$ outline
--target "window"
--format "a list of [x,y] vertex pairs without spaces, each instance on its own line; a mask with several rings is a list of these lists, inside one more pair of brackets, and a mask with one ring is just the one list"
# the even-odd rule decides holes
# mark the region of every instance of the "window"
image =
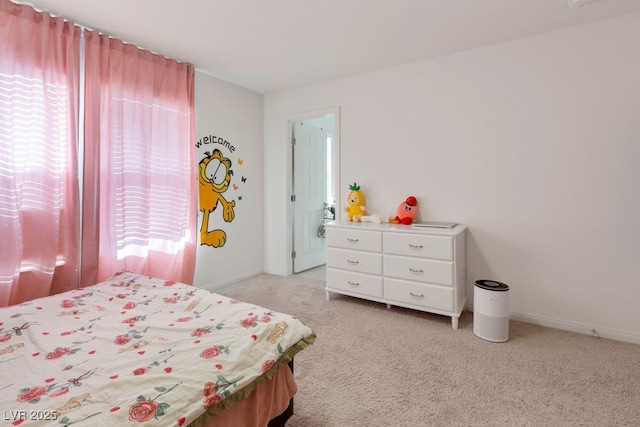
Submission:
[[[0,0],[0,38],[2,45],[0,52],[0,229],[3,233],[0,248],[0,307],[94,283],[124,269],[191,284],[195,262],[196,192],[194,148],[194,73],[193,66],[163,57],[90,30],[84,30],[73,23],[35,10],[30,6]],[[82,180],[78,172],[78,131],[80,124],[85,138],[82,145],[83,163]],[[84,199],[80,213],[81,190]],[[88,89],[80,95],[80,87]]]
[[[108,169],[100,171],[113,183],[111,187],[115,213],[114,229],[116,238],[117,259],[121,260],[129,256],[148,257],[150,251],[175,255],[185,249],[185,244],[193,238],[186,219],[194,213],[189,211],[191,194],[184,189],[184,181],[191,179],[189,164],[191,159],[185,158],[177,141],[170,139],[177,132],[169,128],[172,124],[188,122],[188,115],[171,107],[170,103],[159,98],[149,105],[127,99],[112,99],[110,109],[123,119],[112,122],[111,141],[111,162]],[[150,126],[142,134],[131,118],[150,117],[150,122],[160,126]]]

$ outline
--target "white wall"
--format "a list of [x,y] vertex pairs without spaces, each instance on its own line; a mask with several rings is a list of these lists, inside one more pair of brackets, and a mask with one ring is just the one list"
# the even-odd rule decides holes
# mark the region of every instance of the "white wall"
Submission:
[[[264,198],[263,187],[263,96],[259,94],[212,77],[197,71],[195,84],[196,120],[196,141],[212,135],[221,138],[230,144],[203,144],[195,150],[197,163],[205,156],[203,152],[218,149],[231,160],[234,174],[231,179],[232,186],[222,194],[228,201],[235,200],[235,218],[230,222],[224,222],[220,203],[211,215],[211,228],[223,229],[227,235],[227,241],[223,246],[215,248],[210,246],[198,244],[194,285],[211,289],[263,272],[263,227]],[[198,230],[202,223],[202,212],[198,214]]]
[[[640,116],[640,13],[428,60],[418,63],[265,96],[265,272],[287,275],[287,237],[289,170],[281,166],[288,155],[286,116],[308,110],[339,106],[341,113],[341,186],[344,191],[355,180],[365,192],[369,212],[393,217],[398,204],[410,194],[419,198],[421,220],[456,221],[467,225],[467,268],[472,277],[503,281],[509,285],[511,318],[587,333],[594,327],[600,336],[640,343],[638,267],[640,258]],[[467,281],[468,308],[472,307],[473,281]]]

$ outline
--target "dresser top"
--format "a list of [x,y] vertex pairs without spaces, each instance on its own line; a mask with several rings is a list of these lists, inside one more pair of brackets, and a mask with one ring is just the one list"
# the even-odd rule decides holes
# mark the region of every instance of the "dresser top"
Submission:
[[324,224],[328,227],[355,229],[377,231],[386,231],[406,233],[423,234],[450,236],[454,236],[464,232],[466,226],[459,224],[452,228],[423,227],[415,228],[410,225],[383,223],[379,224],[368,222],[331,221]]

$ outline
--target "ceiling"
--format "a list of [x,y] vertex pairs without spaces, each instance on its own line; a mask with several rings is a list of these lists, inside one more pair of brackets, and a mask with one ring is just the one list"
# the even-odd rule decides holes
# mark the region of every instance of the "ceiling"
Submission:
[[[45,10],[163,55],[193,64],[197,70],[260,93],[274,92],[422,60],[429,58],[640,11],[640,0],[267,0],[31,0],[27,2],[39,10]],[[584,2],[585,6],[570,5],[574,1]]]

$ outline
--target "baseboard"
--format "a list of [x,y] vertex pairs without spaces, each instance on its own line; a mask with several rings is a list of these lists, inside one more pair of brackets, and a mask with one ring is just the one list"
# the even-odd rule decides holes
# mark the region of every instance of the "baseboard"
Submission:
[[198,287],[213,292],[232,284],[255,276],[264,272],[261,270],[252,271],[246,272],[240,275],[235,276],[218,281],[206,284]]
[[538,325],[589,335],[636,344],[640,344],[640,335],[631,333],[627,331],[623,331],[598,327],[553,318],[510,311],[509,316],[510,319]]

